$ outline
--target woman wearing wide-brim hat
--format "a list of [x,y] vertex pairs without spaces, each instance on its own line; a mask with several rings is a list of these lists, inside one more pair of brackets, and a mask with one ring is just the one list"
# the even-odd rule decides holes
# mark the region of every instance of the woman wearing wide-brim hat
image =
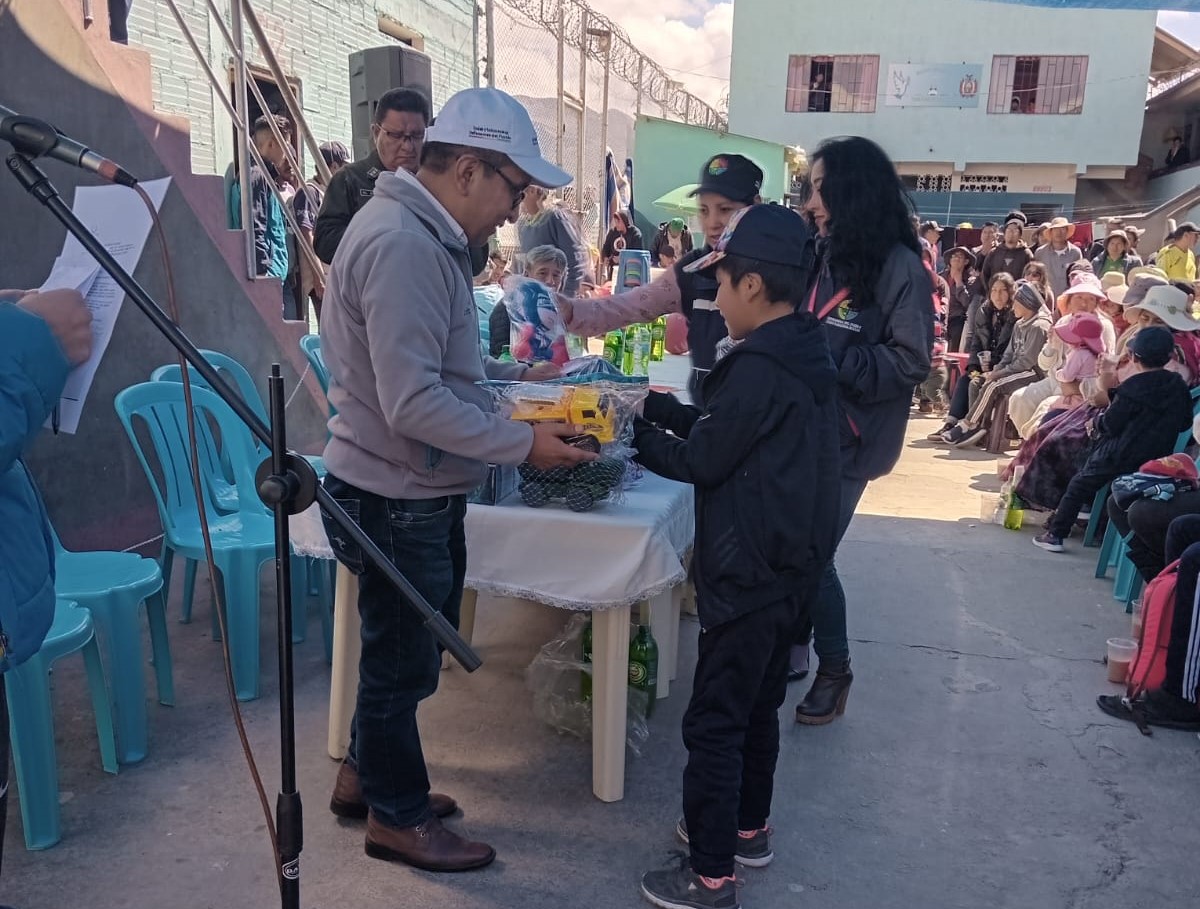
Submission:
[[973,251],[963,246],[956,246],[946,252],[943,259],[945,266],[938,275],[946,282],[948,290],[947,321],[947,342],[949,351],[954,352],[960,351],[965,330],[983,297],[983,289],[974,268],[975,256]]
[[[1162,324],[1176,332],[1200,332],[1200,308],[1195,304],[1189,304],[1183,291],[1170,285],[1162,284],[1150,287],[1142,300],[1136,304],[1126,306],[1125,311],[1127,319],[1132,323],[1136,321],[1142,324]],[[1147,313],[1154,318],[1147,322],[1138,313]]]

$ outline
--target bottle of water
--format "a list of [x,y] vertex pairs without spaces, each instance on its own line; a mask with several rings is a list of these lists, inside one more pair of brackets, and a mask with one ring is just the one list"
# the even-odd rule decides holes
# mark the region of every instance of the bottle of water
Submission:
[[639,324],[633,328],[633,345],[632,370],[631,375],[638,376],[648,376],[652,352],[652,338],[650,329],[644,324]]

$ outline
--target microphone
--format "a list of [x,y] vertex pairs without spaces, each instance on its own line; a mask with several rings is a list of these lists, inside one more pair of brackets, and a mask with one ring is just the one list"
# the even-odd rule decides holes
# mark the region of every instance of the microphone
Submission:
[[131,187],[139,183],[136,178],[114,162],[94,152],[84,145],[66,136],[49,124],[31,117],[24,116],[0,105],[0,139],[9,142],[19,153],[32,157],[50,157],[75,167],[94,173],[108,182]]

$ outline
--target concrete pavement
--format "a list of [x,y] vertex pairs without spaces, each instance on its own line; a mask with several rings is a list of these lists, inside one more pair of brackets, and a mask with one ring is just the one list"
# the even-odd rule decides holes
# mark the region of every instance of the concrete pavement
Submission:
[[[750,909],[875,909],[1014,907],[1033,909],[1191,906],[1199,893],[1200,744],[1195,735],[1159,730],[1149,739],[1094,708],[1095,695],[1113,692],[1100,661],[1106,637],[1128,632],[1128,620],[1111,596],[1111,583],[1093,580],[1095,549],[1053,556],[1031,546],[1032,528],[1018,534],[978,522],[980,490],[998,490],[993,455],[944,450],[920,440],[936,423],[914,415],[904,456],[894,474],[870,487],[841,551],[856,678],[845,717],[822,729],[794,726],[790,710],[805,690],[802,682],[781,713],[782,741],[774,815],[776,861],[767,869],[742,871],[742,904]],[[423,707],[423,730],[434,786],[457,797],[465,812],[450,824],[496,846],[500,859],[492,868],[466,875],[437,876],[365,858],[361,825],[336,820],[325,808],[337,766],[324,753],[328,674],[313,621],[311,639],[297,649],[299,776],[306,814],[301,890],[305,909],[343,907],[491,909],[495,907],[618,909],[640,906],[639,873],[672,859],[684,751],[678,732],[695,652],[696,624],[685,618],[680,681],[654,716],[644,755],[629,761],[625,801],[607,806],[590,796],[590,747],[543,726],[532,716],[523,674],[536,652],[563,624],[564,614],[529,604],[481,599],[476,639],[485,667],[471,676],[456,668],[443,674],[441,691]],[[24,851],[16,803],[10,809],[1,900],[20,909],[159,907],[266,907],[278,904],[268,840],[220,688],[219,650],[208,638],[207,585],[201,581],[193,625],[171,624],[178,705],[169,709],[152,704],[149,758],[111,778],[101,772],[81,668],[66,660],[54,674],[64,840],[46,853]],[[243,708],[272,804],[277,775],[271,608],[264,613],[264,698]]]

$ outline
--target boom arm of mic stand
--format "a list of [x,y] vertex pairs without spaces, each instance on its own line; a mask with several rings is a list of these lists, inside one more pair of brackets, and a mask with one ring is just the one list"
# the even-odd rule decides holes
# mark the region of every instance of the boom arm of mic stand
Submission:
[[[209,385],[234,411],[264,445],[270,447],[272,443],[271,431],[254,413],[239,394],[231,388],[161,308],[117,261],[65,203],[45,174],[25,155],[14,153],[7,158],[7,165],[23,188],[46,207],[86,249],[127,294],[159,331]],[[393,584],[411,608],[416,610],[437,641],[468,671],[474,671],[482,664],[481,659],[456,631],[443,614],[435,610],[323,487],[317,486],[317,500],[338,526],[360,546],[366,556]]]

